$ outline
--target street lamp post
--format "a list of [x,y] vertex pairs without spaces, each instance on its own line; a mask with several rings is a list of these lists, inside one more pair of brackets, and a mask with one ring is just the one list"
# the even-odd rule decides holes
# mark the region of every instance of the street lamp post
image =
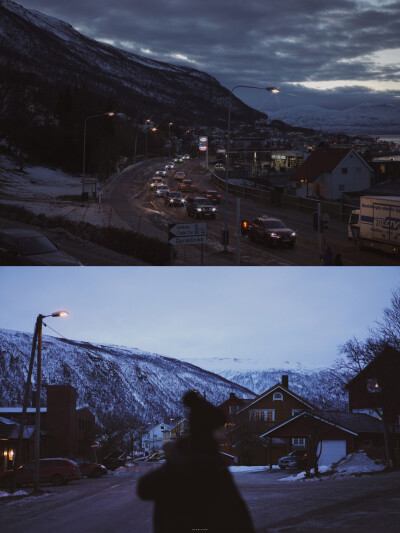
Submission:
[[171,156],[171,126],[174,124],[171,122],[169,122],[169,159]]
[[37,380],[36,403],[35,437],[34,480],[34,494],[39,494],[39,471],[40,449],[40,411],[41,389],[41,364],[42,342],[42,329],[43,319],[49,317],[63,317],[68,315],[69,313],[65,311],[61,311],[46,315],[38,315],[36,323],[35,332],[38,337],[37,362]]
[[84,183],[86,164],[86,139],[87,125],[87,121],[90,119],[105,116],[113,117],[116,114],[113,112],[107,112],[109,113],[105,113],[93,115],[90,116],[85,118],[84,125],[84,131],[83,152],[83,158],[82,179],[82,194],[84,191]]
[[230,132],[231,114],[232,100],[233,92],[238,88],[247,88],[263,90],[270,92],[275,94],[280,92],[279,88],[273,87],[265,87],[242,85],[237,85],[230,91],[230,95],[228,115],[227,145],[226,156],[227,154],[226,163],[226,173],[225,196],[225,210],[224,225],[222,243],[224,246],[226,251],[229,240],[228,225],[228,187],[229,175],[230,153]]
[[145,122],[145,156],[146,168],[147,168],[148,150],[147,136],[148,124],[150,123],[150,119],[147,119]]

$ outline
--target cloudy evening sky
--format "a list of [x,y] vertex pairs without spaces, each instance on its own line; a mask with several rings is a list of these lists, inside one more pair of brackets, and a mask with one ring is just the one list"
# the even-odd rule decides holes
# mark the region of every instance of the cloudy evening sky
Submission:
[[92,267],[85,268],[49,267],[2,267],[0,279],[0,328],[32,332],[38,314],[48,314],[63,309],[71,312],[68,318],[49,318],[43,334],[56,335],[49,327],[68,338],[108,344],[123,345],[177,358],[210,357],[237,357],[266,362],[267,367],[279,366],[290,360],[294,367],[297,362],[310,366],[329,365],[338,355],[337,347],[353,336],[363,339],[368,335],[368,328],[381,318],[383,308],[390,305],[392,291],[400,286],[399,267],[346,268],[303,267],[299,268],[204,268]]
[[222,84],[230,89],[237,84],[279,86],[283,93],[275,96],[259,91],[240,90],[236,94],[249,104],[266,112],[295,105],[316,104],[328,108],[346,108],[366,102],[399,103],[400,91],[400,72],[398,59],[400,55],[400,2],[392,0],[287,0],[202,0],[139,0],[71,0],[64,2],[57,0],[21,0],[24,6],[65,20],[83,34],[138,54],[163,61],[191,66],[215,76]]

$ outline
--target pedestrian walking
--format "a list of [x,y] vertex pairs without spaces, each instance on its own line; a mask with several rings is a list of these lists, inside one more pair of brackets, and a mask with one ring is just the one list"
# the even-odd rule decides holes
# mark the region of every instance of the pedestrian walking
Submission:
[[159,468],[147,474],[139,480],[138,494],[141,499],[154,501],[153,529],[155,533],[191,533],[199,531],[210,533],[255,533],[249,512],[219,452],[217,440],[223,433],[226,420],[223,412],[204,399],[197,391],[188,391],[183,398],[183,402],[190,410],[189,418],[190,432],[189,436],[178,439],[170,448],[166,456],[166,462]]

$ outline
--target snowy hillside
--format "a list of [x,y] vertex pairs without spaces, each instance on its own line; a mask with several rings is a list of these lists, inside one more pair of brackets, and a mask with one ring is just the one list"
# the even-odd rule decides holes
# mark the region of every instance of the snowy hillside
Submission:
[[[87,405],[96,415],[100,422],[106,418],[126,414],[135,415],[144,423],[182,414],[181,398],[187,389],[196,389],[205,393],[208,400],[216,404],[220,403],[228,397],[230,392],[234,392],[237,396],[250,398],[255,395],[242,386],[231,383],[225,379],[185,362],[136,349],[118,346],[92,344],[82,341],[73,341],[43,336],[43,382],[49,384],[71,384],[78,389],[78,402],[80,406]],[[27,374],[31,349],[32,338],[31,334],[0,329],[0,406],[22,406],[23,387]]]
[[311,105],[294,107],[267,113],[271,120],[281,120],[295,126],[318,129],[323,131],[332,132],[343,132],[349,134],[369,134],[371,135],[400,133],[400,104],[372,104],[364,103],[352,108],[344,110],[333,110]]
[[[202,120],[204,124],[220,119],[226,122],[227,107],[229,103],[229,92],[216,79],[204,72],[188,67],[160,62],[125,51],[82,35],[67,23],[36,11],[31,11],[10,0],[1,0],[0,5],[0,66],[7,69],[9,80],[11,84],[23,75],[29,88],[25,96],[33,99],[33,106],[44,116],[51,100],[46,92],[69,85],[90,90],[103,97],[118,102],[118,111],[148,113],[153,117],[167,112],[171,118],[174,114],[179,114],[180,119],[186,118]],[[248,107],[234,97],[232,111],[245,120],[257,119],[266,115]],[[11,96],[5,103],[5,111],[12,107]]]
[[289,375],[289,388],[315,405],[324,408],[334,408],[346,409],[347,403],[347,395],[338,388],[329,369],[318,367],[306,367],[299,363],[288,362],[282,368],[269,368],[267,362],[252,359],[226,358],[208,358],[185,359],[191,363],[220,375],[233,382],[241,385],[259,394],[281,381],[282,375]]

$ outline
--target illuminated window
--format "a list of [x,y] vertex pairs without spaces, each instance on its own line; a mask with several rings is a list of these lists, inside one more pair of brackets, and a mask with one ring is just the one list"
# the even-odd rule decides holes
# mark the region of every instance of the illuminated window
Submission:
[[369,378],[371,379],[367,379],[367,384],[366,382],[368,392],[373,393],[381,392],[381,389],[378,383],[376,378]]

